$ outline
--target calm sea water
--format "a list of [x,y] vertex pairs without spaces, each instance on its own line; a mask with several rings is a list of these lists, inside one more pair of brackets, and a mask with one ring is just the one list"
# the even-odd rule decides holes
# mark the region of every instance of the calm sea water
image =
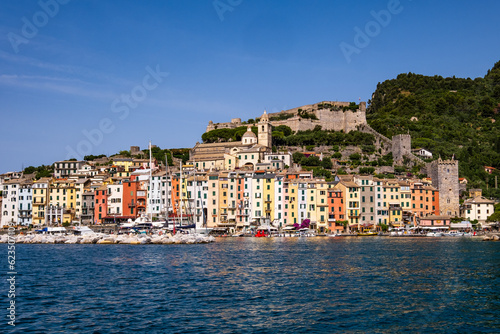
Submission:
[[[127,333],[132,332],[163,333],[383,333],[391,332],[448,333],[500,332],[500,243],[480,241],[462,238],[369,238],[220,238],[213,244],[185,245],[17,245],[17,324],[15,328],[8,327],[6,316],[1,324],[2,332],[35,333]],[[3,280],[4,297],[3,310],[7,307],[7,286]],[[6,273],[7,254],[1,268]],[[7,253],[7,245],[1,245],[3,254]]]

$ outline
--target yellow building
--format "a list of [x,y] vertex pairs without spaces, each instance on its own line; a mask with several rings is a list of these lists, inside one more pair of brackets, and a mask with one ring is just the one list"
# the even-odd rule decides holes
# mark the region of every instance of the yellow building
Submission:
[[[289,201],[288,208],[286,208],[286,203],[284,208],[288,210],[287,211],[289,220],[286,224],[292,225],[296,223],[300,225],[302,221],[305,217],[300,217],[299,212],[300,203],[299,205],[299,198],[301,201],[301,197],[299,197],[299,179],[294,179],[289,181],[288,186],[288,197]],[[306,208],[303,208],[302,213],[305,215],[306,212]],[[305,207],[305,199],[303,204]],[[305,181],[304,186],[305,188]]]
[[60,220],[60,216],[54,215],[51,223],[70,223],[74,220],[76,211],[76,197],[75,180],[61,179],[56,179],[51,185],[49,189],[49,198],[48,205],[50,210],[50,206],[57,208],[62,208],[64,209],[62,222]]
[[335,186],[342,191],[345,206],[346,216],[348,222],[351,229],[358,229],[358,225],[360,224],[360,190],[359,186],[355,183],[351,181],[341,181]]
[[82,179],[78,180],[74,183],[75,187],[75,219],[79,221],[82,214],[83,197],[83,193],[88,190],[89,192],[91,183],[90,179]]
[[208,183],[207,216],[207,226],[212,228],[216,228],[219,221],[219,178],[218,173],[208,173]]
[[402,216],[401,201],[399,192],[400,188],[399,182],[395,180],[389,180],[385,182],[384,189],[384,206],[387,211],[389,215],[389,223],[395,226],[399,226],[402,222]]
[[218,224],[219,227],[234,228],[236,224],[235,220],[230,222],[228,219],[228,212],[229,214],[228,207],[229,209],[228,200],[229,195],[228,186],[228,172],[220,172],[219,175],[219,184],[218,182],[219,190],[219,207],[218,209],[220,217],[220,220]]
[[32,199],[33,203],[32,208],[32,221],[33,225],[44,225],[46,218],[45,214],[45,210],[49,201],[49,188],[51,184],[52,180],[51,178],[42,178],[33,182],[32,191]]
[[324,180],[320,180],[316,182],[316,192],[315,196],[316,202],[316,217],[317,225],[316,227],[320,233],[324,233],[328,228],[328,185]]
[[274,182],[275,174],[265,174],[263,180],[263,206],[264,216],[272,222],[275,218],[276,219],[274,210],[275,210],[274,204],[275,192],[274,194],[275,188]]

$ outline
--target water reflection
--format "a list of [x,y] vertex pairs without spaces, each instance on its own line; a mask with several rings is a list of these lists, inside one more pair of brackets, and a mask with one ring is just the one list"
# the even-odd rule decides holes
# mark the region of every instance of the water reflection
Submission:
[[245,332],[409,332],[458,332],[495,331],[500,325],[498,318],[500,306],[497,290],[500,279],[499,243],[480,243],[475,240],[374,238],[221,238],[214,244],[194,245],[19,245],[19,271],[22,275],[19,303],[23,311],[17,333],[35,329],[40,332],[73,331],[128,332],[132,331],[185,332],[199,333],[204,331],[222,333]]

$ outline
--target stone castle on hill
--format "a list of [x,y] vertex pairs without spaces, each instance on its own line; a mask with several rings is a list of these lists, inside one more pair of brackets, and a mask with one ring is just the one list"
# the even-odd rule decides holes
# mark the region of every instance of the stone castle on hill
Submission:
[[[382,154],[386,154],[392,151],[395,164],[402,165],[405,160],[413,164],[425,164],[423,160],[416,156],[411,151],[411,139],[410,135],[397,135],[390,139],[384,136],[369,126],[366,120],[366,102],[360,102],[357,109],[353,110],[353,102],[324,101],[319,103],[307,105],[275,113],[268,113],[264,112],[266,122],[270,128],[281,125],[285,125],[291,128],[293,132],[311,130],[320,125],[323,130],[327,130],[342,131],[346,133],[353,131],[359,131],[372,134],[375,138],[375,145],[380,148]],[[227,128],[232,129],[246,125],[258,125],[263,120],[256,118],[254,123],[250,124],[241,121],[241,118],[232,118],[231,122],[219,123],[214,123],[210,120],[205,132],[214,130]],[[270,149],[272,140],[268,142],[259,142]]]
[[[325,101],[323,102],[299,107],[288,110],[275,113],[269,113],[269,124],[274,127],[281,125],[285,125],[289,127],[294,131],[298,131],[313,130],[317,125],[321,126],[323,130],[329,130],[349,132],[354,130],[358,130],[360,126],[367,125],[366,118],[366,102],[360,102],[358,110],[343,110],[350,106],[350,102],[341,102]],[[240,118],[232,118],[231,122],[221,123],[214,123],[210,120],[207,127],[206,132],[217,129],[227,128],[232,129],[245,125]],[[300,112],[307,114],[310,118],[301,117]],[[316,117],[311,118],[312,114]]]

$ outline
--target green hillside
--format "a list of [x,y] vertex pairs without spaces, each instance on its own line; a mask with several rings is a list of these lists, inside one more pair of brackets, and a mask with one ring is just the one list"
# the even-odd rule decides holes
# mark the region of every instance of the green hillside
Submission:
[[410,73],[398,75],[396,79],[388,80],[378,84],[367,109],[367,121],[377,131],[390,138],[395,134],[410,133],[412,137],[412,148],[424,148],[430,150],[435,157],[450,158],[454,155],[460,162],[460,176],[468,178],[469,186],[482,188],[489,196],[500,197],[500,192],[494,189],[495,183],[494,175],[490,175],[484,172],[484,166],[500,167],[500,62],[497,62],[491,70],[482,78],[444,78],[440,76],[427,76]]

